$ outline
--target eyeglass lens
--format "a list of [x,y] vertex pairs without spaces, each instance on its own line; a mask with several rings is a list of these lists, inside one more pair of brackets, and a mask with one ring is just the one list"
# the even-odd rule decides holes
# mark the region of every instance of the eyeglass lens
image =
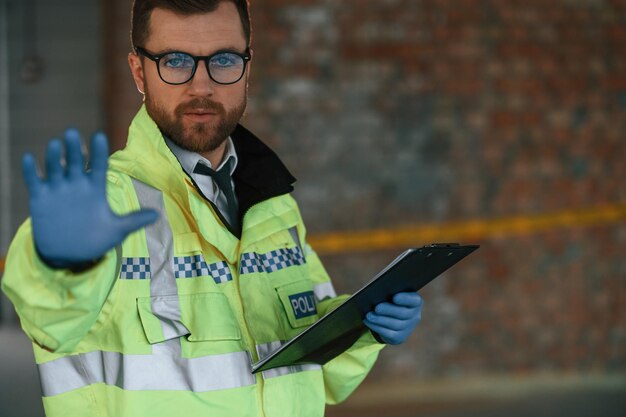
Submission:
[[[181,84],[190,80],[193,76],[196,64],[194,59],[190,54],[175,52],[163,56],[159,61],[159,69],[161,77],[165,82],[175,84]],[[212,79],[218,83],[227,84],[233,83],[239,80],[243,74],[244,68],[244,59],[238,55],[233,53],[223,52],[211,56],[208,60],[208,70]]]

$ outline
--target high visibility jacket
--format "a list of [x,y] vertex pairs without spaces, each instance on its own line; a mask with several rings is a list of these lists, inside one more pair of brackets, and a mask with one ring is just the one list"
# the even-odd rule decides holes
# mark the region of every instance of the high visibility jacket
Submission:
[[111,250],[97,266],[80,273],[50,269],[38,258],[33,244],[29,219],[20,228],[9,250],[2,287],[14,304],[26,334],[31,338],[42,386],[44,408],[48,417],[262,416],[270,417],[323,416],[325,404],[342,401],[359,385],[375,361],[382,346],[367,332],[350,349],[325,365],[288,366],[251,375],[249,366],[341,303],[321,262],[306,242],[306,232],[296,203],[290,194],[294,180],[275,154],[241,125],[232,134],[239,162],[233,175],[242,218],[242,231],[239,237],[229,230],[216,208],[201,195],[164,142],[159,130],[143,107],[131,124],[127,147],[111,156],[106,195],[114,212],[122,214],[149,207],[161,213],[158,222],[132,234],[118,247]]

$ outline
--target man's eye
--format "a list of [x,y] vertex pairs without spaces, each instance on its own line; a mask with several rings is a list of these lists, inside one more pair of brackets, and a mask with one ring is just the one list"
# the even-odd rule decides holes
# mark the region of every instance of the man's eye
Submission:
[[236,65],[237,63],[236,58],[238,58],[234,55],[230,54],[222,54],[224,55],[219,55],[212,58],[211,60],[211,64],[224,67]]
[[168,55],[163,59],[163,65],[169,68],[187,68],[193,66],[193,59],[185,55],[179,54],[174,54]]

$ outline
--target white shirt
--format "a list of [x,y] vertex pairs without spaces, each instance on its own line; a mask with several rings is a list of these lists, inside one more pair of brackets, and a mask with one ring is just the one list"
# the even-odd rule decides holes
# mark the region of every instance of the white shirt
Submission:
[[223,159],[217,169],[214,169],[210,161],[197,153],[186,150],[177,145],[169,139],[165,137],[165,142],[180,163],[184,171],[193,179],[204,196],[216,205],[220,212],[231,225],[233,220],[229,218],[227,200],[225,195],[219,188],[211,176],[195,173],[194,170],[197,164],[202,164],[218,172],[226,163],[230,158],[234,159],[230,166],[231,184],[234,192],[234,183],[232,180],[232,175],[237,165],[238,160],[232,139],[228,137],[226,147]]

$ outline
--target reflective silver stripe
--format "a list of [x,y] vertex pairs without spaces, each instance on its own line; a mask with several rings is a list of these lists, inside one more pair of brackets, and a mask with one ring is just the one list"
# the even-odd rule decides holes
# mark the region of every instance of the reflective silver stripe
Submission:
[[128,390],[183,390],[197,392],[203,392],[247,386],[255,384],[255,377],[251,374],[249,353],[245,352],[238,352],[187,359],[168,355],[126,355],[116,352],[105,352],[98,351],[61,358],[38,365],[42,388],[43,396],[47,397],[62,394],[91,384],[102,383]]
[[307,243],[305,243],[305,245],[303,253],[305,257],[307,257],[313,253],[314,253],[314,251],[312,247]]
[[[265,371],[262,371],[263,378],[267,379],[305,371],[321,370],[321,365],[313,364],[307,364],[305,365],[295,365],[276,368]],[[265,357],[284,344],[284,341],[276,341],[268,343],[256,345],[256,349],[260,359]]]
[[289,233],[290,233],[294,242],[303,254],[302,247],[298,234],[297,228],[296,226],[289,228]]
[[[189,330],[181,323],[180,307],[177,295],[177,289],[173,263],[174,254],[172,234],[164,204],[162,193],[158,190],[132,178],[133,185],[139,202],[142,209],[150,208],[156,210],[159,214],[158,220],[145,228],[148,249],[150,256],[150,270],[151,276],[150,289],[152,298],[152,313],[160,319],[165,340],[171,339],[190,334]],[[161,298],[161,296],[176,296],[174,297]]]
[[316,284],[313,289],[315,295],[316,301],[320,301],[326,298],[333,298],[337,296],[334,288],[331,282],[329,281],[320,284]]

